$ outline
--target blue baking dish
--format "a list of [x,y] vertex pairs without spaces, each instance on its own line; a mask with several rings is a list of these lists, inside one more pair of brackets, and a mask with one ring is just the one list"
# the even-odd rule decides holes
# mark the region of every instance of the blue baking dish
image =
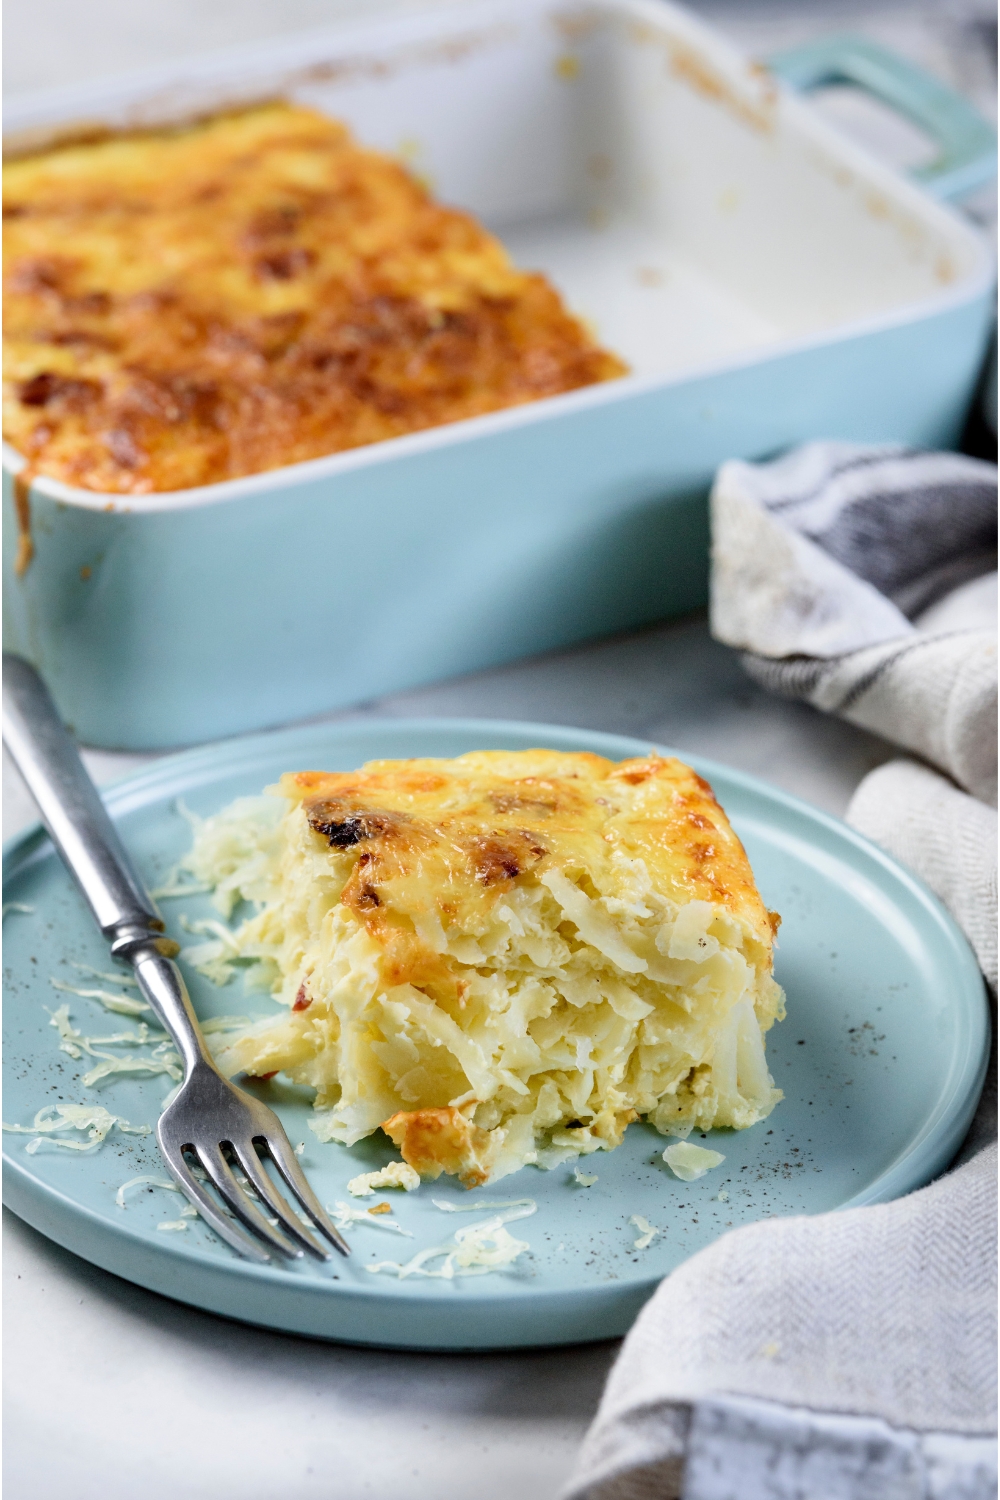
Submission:
[[[844,41],[754,65],[683,9],[651,0],[607,0],[569,9],[550,0],[474,0],[465,6],[291,39],[15,103],[5,125],[14,150],[87,121],[118,127],[174,120],[266,94],[293,97],[347,121],[364,142],[399,154],[432,181],[437,196],[468,208],[499,232],[520,264],[544,270],[633,373],[595,388],[248,478],[152,496],[99,495],[38,477],[29,491],[34,560],[19,578],[12,480],[23,460],[5,453],[4,643],[39,666],[78,737],[95,746],[139,750],[179,746],[317,714],[380,694],[666,617],[704,601],[707,570],[706,488],[717,465],[731,456],[760,457],[814,436],[946,447],[956,443],[988,343],[993,313],[993,265],[980,235],[933,194],[968,191],[996,165],[994,136],[958,98],[870,45]],[[919,120],[942,150],[920,186],[889,170],[835,131],[796,89],[850,76]]]

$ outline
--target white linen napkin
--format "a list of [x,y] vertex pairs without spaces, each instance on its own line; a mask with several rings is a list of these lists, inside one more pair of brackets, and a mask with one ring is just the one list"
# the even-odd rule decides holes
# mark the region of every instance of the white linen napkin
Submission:
[[[993,1500],[996,1490],[995,1399],[996,1370],[995,1277],[996,1147],[989,1147],[958,1171],[894,1204],[761,1223],[733,1231],[690,1259],[664,1281],[629,1333],[613,1371],[564,1500],[751,1500],[962,1500]],[[947,1452],[950,1488],[930,1487],[943,1448]]]
[[895,760],[871,772],[859,786],[846,813],[848,821],[914,871],[933,889],[966,933],[992,992],[997,988],[997,812],[958,789],[945,778],[911,760]]
[[[663,1282],[625,1341],[563,1500],[933,1500],[993,1500],[997,1492],[996,1397],[996,1144],[996,1085],[993,1077],[958,1162],[939,1182],[889,1205],[747,1225],[694,1256]],[[997,980],[996,896],[996,469],[960,455],[816,442],[770,464],[728,463],[713,486],[712,629],[716,637],[741,650],[748,673],[767,686],[873,730],[948,774],[907,758],[882,766],[861,782],[847,819],[921,875],[964,927],[994,994]]]

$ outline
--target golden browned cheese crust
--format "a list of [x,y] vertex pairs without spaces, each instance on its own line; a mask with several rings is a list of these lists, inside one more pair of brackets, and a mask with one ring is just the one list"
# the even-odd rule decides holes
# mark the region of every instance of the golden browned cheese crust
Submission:
[[621,360],[597,347],[543,276],[517,271],[499,242],[468,215],[439,205],[399,163],[356,145],[344,127],[311,110],[277,103],[181,129],[63,147],[13,163],[5,171],[5,435],[37,471],[90,490],[133,494],[180,489],[259,472],[583,387],[625,373]]
[[435,1179],[443,1172],[457,1177],[469,1188],[483,1185],[489,1178],[482,1161],[488,1145],[488,1133],[480,1129],[455,1106],[398,1112],[383,1123],[382,1128],[398,1148],[404,1161],[425,1177]]
[[341,897],[384,948],[394,953],[393,982],[452,985],[451,972],[459,967],[418,938],[412,921],[435,903],[442,922],[468,931],[476,927],[476,913],[498,901],[518,877],[537,866],[590,877],[597,889],[613,887],[612,852],[643,860],[655,889],[680,905],[697,900],[723,904],[770,952],[773,937],[772,918],[761,901],[746,854],[707,782],[683,762],[655,755],[616,763],[594,754],[538,750],[522,752],[475,752],[450,761],[373,762],[351,773],[304,772],[283,777],[280,794],[302,805],[311,826],[336,851],[350,851],[355,865]]

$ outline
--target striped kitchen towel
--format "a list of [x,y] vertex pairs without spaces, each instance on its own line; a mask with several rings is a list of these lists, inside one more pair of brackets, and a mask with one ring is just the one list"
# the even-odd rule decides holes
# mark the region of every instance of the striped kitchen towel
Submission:
[[918,452],[894,445],[871,446],[817,441],[770,463],[729,462],[719,470],[712,493],[711,626],[717,639],[740,650],[749,675],[771,690],[835,713],[912,751],[947,773],[962,789],[995,806],[997,683],[996,610],[997,469],[959,454]]

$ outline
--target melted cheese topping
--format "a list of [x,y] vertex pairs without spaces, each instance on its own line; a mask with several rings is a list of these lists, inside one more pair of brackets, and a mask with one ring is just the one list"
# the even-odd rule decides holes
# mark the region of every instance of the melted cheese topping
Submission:
[[516,270],[500,243],[467,214],[436,205],[416,179],[390,158],[356,146],[343,126],[312,110],[276,103],[179,129],[66,146],[9,164],[5,172],[5,434],[37,471],[97,491],[132,493],[179,489],[257,472],[552,395],[625,373],[623,362],[598,348],[543,277]]
[[232,813],[200,828],[186,867],[219,886],[225,910],[236,890],[262,904],[233,938],[242,956],[269,964],[287,1012],[226,1040],[220,1059],[230,1072],[285,1072],[317,1089],[317,1134],[350,1142],[382,1126],[422,1176],[448,1171],[472,1186],[532,1162],[544,1165],[619,1143],[629,1121],[644,1115],[662,1132],[683,1135],[693,1127],[746,1126],[767,1115],[779,1095],[766,1069],[762,1034],[784,1010],[771,970],[775,918],[760,899],[744,850],[707,783],[683,763],[653,755],[616,764],[595,755],[540,751],[472,753],[451,761],[372,762],[358,772],[288,774],[275,789],[289,808],[280,825],[262,819],[235,850]]
[[[436,760],[372,763],[355,773],[301,773],[282,778],[280,794],[300,804],[310,826],[351,869],[341,897],[391,957],[391,973],[400,981],[449,982],[455,971],[427,922],[474,932],[517,879],[534,871],[590,942],[626,972],[641,972],[646,964],[628,948],[609,913],[602,913],[581,887],[589,883],[601,891],[622,886],[622,859],[642,859],[655,890],[679,903],[722,901],[763,943],[770,943],[771,928],[743,849],[707,783],[682,762],[654,756],[617,765],[593,754],[475,752],[448,764]],[[695,931],[688,943],[675,931],[674,949],[708,941]]]

